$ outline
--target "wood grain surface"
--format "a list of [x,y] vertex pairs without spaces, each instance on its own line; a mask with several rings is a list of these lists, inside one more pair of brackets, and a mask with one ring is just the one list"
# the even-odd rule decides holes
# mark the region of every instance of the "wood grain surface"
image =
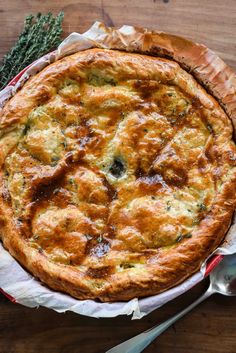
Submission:
[[[65,14],[64,27],[64,37],[73,31],[85,32],[96,19],[102,21],[108,25],[120,26],[124,24],[128,24],[166,31],[187,37],[197,42],[203,43],[215,51],[231,66],[236,70],[236,0],[127,0],[58,0],[54,1],[46,0],[0,0],[0,59],[13,44],[22,29],[24,17],[31,13],[51,11],[57,13],[62,10]],[[191,302],[208,286],[206,280],[192,290],[141,320],[132,321],[126,317],[120,317],[113,319],[92,319],[71,313],[59,314],[43,308],[31,309],[9,302],[4,296],[0,295],[0,353],[101,353],[122,341],[135,335],[166,319]],[[215,295],[202,304],[191,313],[173,326],[148,347],[144,352],[173,353],[236,353],[236,298],[228,298]]]

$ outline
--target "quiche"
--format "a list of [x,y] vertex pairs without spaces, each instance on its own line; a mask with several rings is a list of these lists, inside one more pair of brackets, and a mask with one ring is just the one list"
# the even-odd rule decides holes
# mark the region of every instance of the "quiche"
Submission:
[[173,60],[142,54],[128,53],[123,51],[95,48],[75,53],[53,63],[31,78],[7,103],[1,112],[0,123],[0,236],[5,247],[29,272],[53,289],[65,292],[79,299],[95,299],[103,301],[117,301],[157,294],[181,282],[199,269],[202,263],[223,240],[230,225],[236,201],[236,147],[234,142],[232,121],[213,96],[208,93],[190,73]]

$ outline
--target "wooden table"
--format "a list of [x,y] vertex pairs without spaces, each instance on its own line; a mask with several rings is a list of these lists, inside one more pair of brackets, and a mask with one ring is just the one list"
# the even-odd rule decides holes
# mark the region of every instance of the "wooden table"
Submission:
[[[31,13],[52,11],[56,13],[63,9],[65,14],[64,27],[64,36],[73,31],[86,31],[95,20],[103,21],[108,25],[119,26],[123,24],[130,24],[144,26],[178,34],[205,44],[215,51],[230,65],[236,70],[236,0],[230,0],[138,0],[130,0],[126,1],[118,0],[59,0],[55,1],[31,0],[0,0],[0,58],[12,46],[21,30],[25,15]],[[37,310],[15,305],[0,295],[0,353],[95,353],[104,352],[109,348],[134,335],[169,317],[195,299],[208,285],[204,282],[176,300],[139,321],[132,321],[126,317],[98,320],[80,316],[72,313],[60,314],[41,308]],[[229,298],[214,296],[168,330],[152,344],[145,352],[172,353],[236,353],[236,298]]]

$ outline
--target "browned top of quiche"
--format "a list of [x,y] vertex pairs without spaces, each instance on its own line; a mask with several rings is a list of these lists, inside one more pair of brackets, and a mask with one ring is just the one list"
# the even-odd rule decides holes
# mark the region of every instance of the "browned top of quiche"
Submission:
[[236,201],[236,147],[232,138],[232,123],[217,101],[198,84],[193,77],[173,61],[161,58],[102,49],[90,49],[67,57],[50,65],[27,82],[23,87],[4,107],[0,119],[0,205],[1,237],[5,246],[16,259],[33,274],[54,289],[64,291],[78,298],[97,298],[103,301],[127,300],[136,296],[145,296],[158,293],[179,283],[198,269],[201,264],[223,239],[230,224]]

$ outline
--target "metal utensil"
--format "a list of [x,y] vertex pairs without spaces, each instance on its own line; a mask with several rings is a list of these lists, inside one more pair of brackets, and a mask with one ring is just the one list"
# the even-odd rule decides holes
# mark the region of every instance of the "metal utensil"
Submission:
[[161,324],[156,326],[114,347],[105,353],[140,353],[158,336],[179,319],[185,315],[196,306],[203,301],[213,294],[218,293],[223,295],[230,296],[236,295],[236,255],[226,255],[220,263],[210,274],[210,283],[209,287],[205,293],[198,299],[183,310]]

